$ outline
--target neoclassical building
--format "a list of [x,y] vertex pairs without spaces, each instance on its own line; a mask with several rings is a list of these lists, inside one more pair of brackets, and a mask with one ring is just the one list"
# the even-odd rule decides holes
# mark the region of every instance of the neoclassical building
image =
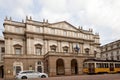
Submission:
[[107,60],[116,60],[120,61],[120,40],[115,40],[117,41],[111,42],[109,43],[101,46],[101,58]]
[[13,78],[16,74],[17,73],[22,70],[33,70],[46,73],[50,76],[65,75],[69,75],[82,74],[83,61],[88,58],[94,58],[100,53],[100,49],[99,34],[94,34],[92,29],[87,30],[83,30],[83,28],[81,27],[77,28],[69,23],[65,21],[58,22],[54,23],[49,23],[48,20],[44,20],[41,22],[32,20],[31,16],[30,18],[26,17],[26,20],[21,22],[13,21],[12,21],[11,17],[10,19],[6,18],[4,22],[4,26],[5,30],[3,33],[4,33],[5,41],[5,46],[4,65],[4,78],[7,79]]

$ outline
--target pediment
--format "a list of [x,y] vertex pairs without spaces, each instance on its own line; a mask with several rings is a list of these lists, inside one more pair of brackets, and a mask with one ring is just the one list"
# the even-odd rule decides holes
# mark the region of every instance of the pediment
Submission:
[[63,21],[59,22],[50,24],[50,27],[62,29],[67,30],[74,31],[78,31],[78,29],[76,27],[65,21]]

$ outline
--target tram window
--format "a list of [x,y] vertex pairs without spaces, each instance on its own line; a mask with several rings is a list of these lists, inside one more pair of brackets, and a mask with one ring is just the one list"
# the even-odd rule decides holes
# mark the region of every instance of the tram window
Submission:
[[104,63],[104,68],[106,68],[106,63]]
[[102,64],[102,68],[105,68],[105,64],[103,62]]
[[102,63],[102,68],[105,68],[105,63]]
[[83,66],[85,68],[87,68],[87,63],[84,63]]
[[102,68],[102,63],[100,63],[100,68]]
[[106,68],[108,68],[108,63],[106,63]]
[[120,68],[120,64],[115,64],[116,69],[117,68]]
[[103,63],[103,68],[105,68],[105,63]]
[[120,68],[120,64],[117,64],[117,68]]
[[100,68],[102,68],[102,64],[100,62]]
[[98,63],[96,63],[96,68],[98,68]]
[[118,64],[115,64],[115,68],[119,67],[118,66]]
[[99,63],[96,63],[96,67],[99,68],[100,68],[100,67]]

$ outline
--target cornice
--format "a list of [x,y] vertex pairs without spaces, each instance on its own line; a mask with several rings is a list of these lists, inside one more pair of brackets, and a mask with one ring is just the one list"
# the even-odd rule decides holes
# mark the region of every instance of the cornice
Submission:
[[5,31],[2,33],[5,35],[15,35],[19,36],[23,36],[25,35],[21,33],[17,33]]
[[25,29],[25,26],[26,28],[25,23],[14,21],[6,21],[2,24],[5,26],[5,25],[9,25],[19,27],[24,27]]

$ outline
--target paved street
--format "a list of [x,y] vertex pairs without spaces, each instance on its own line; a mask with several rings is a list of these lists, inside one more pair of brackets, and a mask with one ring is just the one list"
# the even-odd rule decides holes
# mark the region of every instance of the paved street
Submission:
[[51,77],[47,79],[39,79],[42,80],[120,80],[120,74],[101,74],[99,75],[82,75],[74,76],[70,76],[56,77]]
[[[100,74],[98,75],[82,75],[72,76],[68,76],[56,77],[52,77],[41,79],[28,79],[31,80],[120,80],[120,74]],[[0,80],[4,80],[2,79],[0,79]]]

